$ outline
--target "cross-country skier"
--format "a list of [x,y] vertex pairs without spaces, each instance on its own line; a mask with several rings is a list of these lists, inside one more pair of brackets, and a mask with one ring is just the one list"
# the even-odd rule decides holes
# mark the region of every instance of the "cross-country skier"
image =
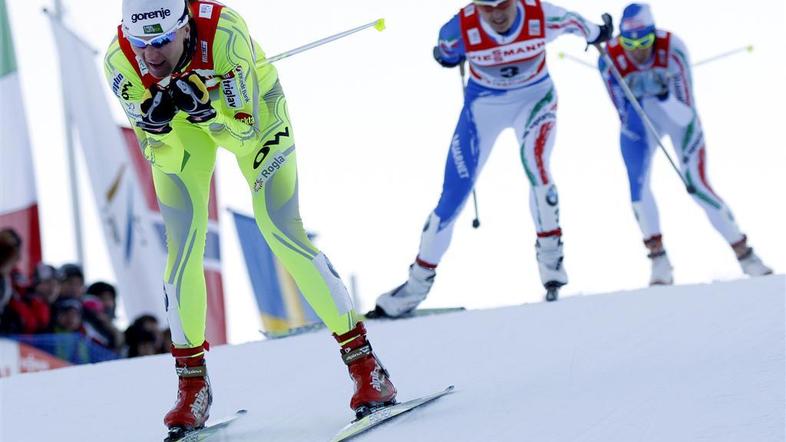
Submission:
[[243,18],[233,9],[209,0],[123,0],[123,19],[105,57],[105,75],[134,127],[138,140],[151,164],[156,192],[166,226],[168,259],[164,275],[165,298],[174,346],[172,350],[179,382],[176,404],[163,420],[172,433],[182,433],[205,425],[212,399],[204,355],[209,343],[205,342],[206,294],[203,263],[208,215],[209,188],[219,145],[233,153],[248,185],[258,226],[278,259],[292,275],[313,309],[334,334],[356,389],[349,405],[358,413],[395,401],[396,390],[369,344],[363,323],[359,321],[345,286],[326,257],[308,240],[299,213],[295,145],[285,97],[275,67],[265,62],[264,52],[250,36]]
[[562,233],[558,219],[559,207],[557,188],[549,169],[549,160],[554,141],[556,122],[557,95],[546,65],[546,44],[563,34],[577,34],[590,44],[604,42],[612,36],[611,18],[606,14],[603,26],[588,22],[577,14],[539,0],[474,0],[441,28],[438,44],[433,51],[436,62],[451,69],[468,60],[470,77],[466,86],[464,105],[448,151],[442,194],[433,212],[429,215],[422,234],[418,255],[409,268],[409,279],[403,284],[377,299],[377,313],[397,317],[412,311],[427,295],[434,281],[437,266],[449,246],[456,218],[464,206],[500,132],[512,126],[520,145],[521,160],[530,184],[530,209],[537,233],[536,248],[541,280],[548,291],[554,291],[568,282],[563,260]]
[[[609,42],[606,49],[611,59],[661,136],[668,135],[679,158],[680,169],[687,184],[695,187],[694,199],[705,211],[711,223],[731,246],[744,272],[752,276],[769,274],[773,271],[764,264],[748,244],[746,236],[739,229],[728,207],[710,186],[707,178],[705,141],[693,94],[692,75],[688,52],[682,40],[672,33],[656,28],[650,8],[647,4],[632,3],[625,8],[620,25],[620,35]],[[651,161],[658,144],[625,96],[602,56],[598,66],[621,121],[620,145],[628,175],[633,209],[651,259],[652,269],[650,284],[673,284],[673,271],[663,244],[657,207],[650,186]]]

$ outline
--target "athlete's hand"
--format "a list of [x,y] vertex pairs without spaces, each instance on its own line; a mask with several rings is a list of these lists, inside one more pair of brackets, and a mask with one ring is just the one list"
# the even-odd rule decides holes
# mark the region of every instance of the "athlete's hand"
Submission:
[[588,41],[588,45],[594,45],[598,46],[602,43],[606,42],[612,38],[614,30],[613,20],[610,14],[604,13],[602,16],[603,24],[599,25],[600,31],[597,37],[593,41]]
[[137,121],[136,125],[147,132],[154,134],[165,134],[171,131],[170,123],[177,111],[174,103],[169,93],[157,84],[154,84],[146,90],[143,100],[140,107],[142,112],[142,121]]
[[433,49],[433,56],[436,61],[442,66],[446,68],[453,68],[459,65],[465,61],[464,57],[460,57],[457,61],[453,62],[442,59],[440,48],[436,46]]
[[196,72],[188,72],[172,80],[169,86],[169,92],[177,108],[189,114],[188,121],[195,123],[200,123],[208,121],[216,116],[216,111],[211,104],[208,89],[203,79]]

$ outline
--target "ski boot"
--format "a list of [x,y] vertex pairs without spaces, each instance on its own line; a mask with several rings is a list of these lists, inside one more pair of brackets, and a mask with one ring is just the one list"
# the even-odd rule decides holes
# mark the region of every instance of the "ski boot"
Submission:
[[434,282],[436,265],[429,264],[419,259],[409,267],[409,277],[406,282],[391,291],[378,297],[373,316],[382,317],[400,317],[412,312],[426,297]]
[[563,264],[563,245],[561,240],[561,236],[552,236],[548,237],[539,237],[536,242],[536,255],[539,267],[540,276],[546,291],[545,299],[548,303],[558,300],[559,289],[568,282],[567,274]]
[[207,374],[204,353],[209,348],[207,342],[198,347],[181,349],[173,348],[172,353],[175,358],[176,371],[179,379],[177,399],[173,408],[165,415],[164,422],[169,430],[169,436],[165,441],[176,441],[193,431],[203,428],[209,416],[209,411],[212,401],[212,392]]
[[752,277],[769,275],[773,273],[772,269],[764,264],[762,260],[755,254],[753,248],[747,245],[747,237],[743,235],[743,239],[731,245],[732,249],[734,250],[741,268],[745,274]]
[[340,336],[334,333],[334,337],[341,346],[341,355],[343,360],[348,367],[349,374],[354,382],[355,390],[350,402],[350,407],[356,414],[357,420],[380,408],[396,403],[396,390],[389,378],[389,374],[374,353],[372,348],[366,337],[366,330],[362,322],[358,322],[355,328]]
[[658,234],[651,237],[643,242],[649,251],[648,257],[651,261],[651,271],[650,286],[661,285],[673,285],[673,268],[664,248],[662,240],[662,235]]

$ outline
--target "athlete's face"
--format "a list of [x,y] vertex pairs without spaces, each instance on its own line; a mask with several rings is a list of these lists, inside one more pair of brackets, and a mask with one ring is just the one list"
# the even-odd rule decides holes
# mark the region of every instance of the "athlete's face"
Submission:
[[647,63],[650,59],[652,55],[653,51],[652,46],[647,48],[639,48],[632,50],[625,49],[628,55],[635,63],[639,64],[643,64]]
[[492,27],[497,33],[505,33],[510,29],[516,19],[517,9],[517,0],[505,0],[505,1],[496,6],[476,5],[479,11],[482,19]]
[[164,78],[169,76],[173,71],[181,57],[185,48],[185,44],[190,35],[190,25],[186,24],[184,27],[177,30],[175,38],[170,42],[157,48],[152,45],[148,45],[144,48],[139,48],[131,44],[131,46],[135,54],[144,61],[152,75],[157,78]]

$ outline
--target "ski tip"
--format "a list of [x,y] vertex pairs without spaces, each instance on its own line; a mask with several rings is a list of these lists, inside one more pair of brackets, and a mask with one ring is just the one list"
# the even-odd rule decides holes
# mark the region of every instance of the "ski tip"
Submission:
[[376,30],[380,32],[384,31],[386,29],[385,20],[384,18],[379,18],[374,26]]
[[244,409],[240,409],[236,411],[237,416],[238,415],[244,415],[248,413],[248,410]]

